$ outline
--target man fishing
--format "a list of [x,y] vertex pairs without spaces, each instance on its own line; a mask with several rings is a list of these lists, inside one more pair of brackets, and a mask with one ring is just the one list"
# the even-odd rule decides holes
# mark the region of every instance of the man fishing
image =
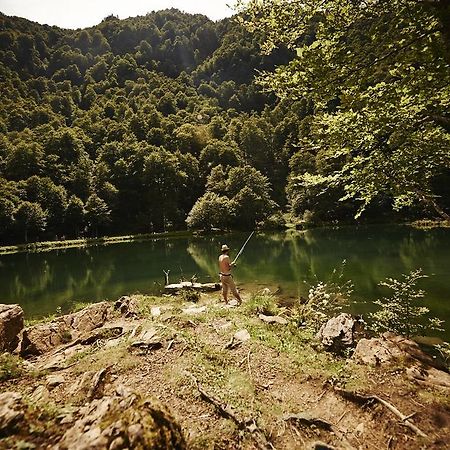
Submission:
[[238,305],[242,304],[242,300],[234,282],[233,277],[231,273],[232,268],[236,265],[237,260],[243,251],[246,245],[254,233],[253,231],[244,243],[244,244],[233,261],[230,260],[229,253],[229,248],[226,244],[222,245],[221,250],[221,254],[219,257],[219,271],[220,279],[222,287],[222,294],[225,304],[229,303],[228,302],[228,292],[231,291],[233,295],[236,299],[238,301]]
[[222,289],[222,293],[223,299],[226,305],[228,302],[228,292],[231,291],[231,292],[238,302],[239,306],[242,302],[242,300],[234,282],[233,277],[231,273],[231,269],[235,266],[235,262],[230,260],[229,253],[229,248],[225,243],[221,248],[222,253],[219,257],[219,272]]

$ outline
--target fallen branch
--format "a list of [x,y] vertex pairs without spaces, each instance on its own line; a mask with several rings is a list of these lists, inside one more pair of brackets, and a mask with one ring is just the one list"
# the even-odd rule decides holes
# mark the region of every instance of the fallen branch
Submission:
[[364,404],[370,401],[374,402],[378,402],[384,406],[400,419],[401,423],[409,428],[413,431],[418,435],[422,437],[427,437],[427,435],[416,426],[409,420],[413,415],[405,415],[400,412],[395,406],[385,400],[381,398],[376,395],[365,395],[350,391],[338,388],[334,388],[337,393],[343,397],[349,400],[360,404]]
[[[341,439],[343,447],[347,450],[355,450],[355,449],[345,436],[345,433],[340,430],[337,426],[326,420],[315,416],[307,412],[304,413],[290,414],[286,414],[281,418],[285,421],[295,422],[309,427],[314,427],[333,433]],[[295,430],[295,424],[294,427]]]
[[234,410],[234,408],[230,405],[222,403],[221,401],[205,391],[200,384],[194,375],[188,372],[187,373],[193,381],[202,399],[213,405],[220,415],[225,418],[233,421],[239,429],[251,433],[259,449],[263,450],[272,449],[274,448],[267,439],[264,432],[256,425],[256,420],[252,418],[246,419],[241,419]]

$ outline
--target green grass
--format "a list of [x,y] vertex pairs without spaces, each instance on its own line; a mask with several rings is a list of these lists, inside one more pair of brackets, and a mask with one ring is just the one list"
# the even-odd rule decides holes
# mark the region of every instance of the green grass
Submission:
[[0,381],[4,381],[21,377],[23,375],[24,371],[22,360],[18,356],[12,355],[8,353],[0,354]]

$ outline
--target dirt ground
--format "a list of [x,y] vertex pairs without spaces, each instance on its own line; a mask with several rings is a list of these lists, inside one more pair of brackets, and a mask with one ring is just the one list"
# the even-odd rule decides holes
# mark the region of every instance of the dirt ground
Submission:
[[[202,294],[200,301],[189,307],[176,298],[138,297],[142,318],[126,320],[130,330],[152,330],[157,345],[144,348],[131,348],[129,334],[115,340],[105,339],[83,348],[68,357],[64,368],[59,370],[42,370],[41,357],[30,361],[27,370],[18,378],[0,382],[0,391],[14,390],[22,393],[30,406],[26,415],[27,426],[14,435],[0,439],[0,448],[51,448],[69,427],[79,408],[86,400],[74,387],[83,374],[109,368],[103,394],[112,393],[118,385],[124,385],[146,396],[156,397],[167,407],[181,426],[189,449],[254,449],[259,448],[292,449],[321,448],[319,442],[338,449],[449,449],[450,435],[450,402],[447,389],[420,386],[409,379],[402,364],[381,368],[373,368],[357,364],[349,357],[335,356],[321,350],[316,344],[311,331],[286,325],[265,323],[245,304],[238,307],[226,307],[220,303],[217,294]],[[377,396],[393,405],[427,436],[423,438],[409,428],[385,406],[375,401],[358,402],[343,397],[342,390]],[[53,387],[48,386],[48,375],[61,375],[64,381]],[[241,340],[233,337],[240,330],[247,330],[247,337]]]

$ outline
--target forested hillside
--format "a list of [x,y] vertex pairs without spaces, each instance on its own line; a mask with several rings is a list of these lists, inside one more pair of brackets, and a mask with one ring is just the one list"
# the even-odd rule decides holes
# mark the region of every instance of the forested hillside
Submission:
[[[305,136],[309,136],[316,104],[311,95],[265,94],[254,76],[260,71],[273,71],[275,67],[289,63],[296,54],[295,48],[282,44],[268,54],[261,53],[262,32],[248,29],[233,18],[214,23],[203,15],[191,15],[173,9],[124,20],[110,16],[94,27],[83,30],[66,30],[0,15],[0,242],[7,243],[29,240],[112,234],[144,233],[185,228],[253,228],[257,225],[278,226],[283,223],[282,212],[291,212],[292,216],[312,222],[352,220],[358,210],[358,197],[339,201],[346,193],[341,185],[322,187],[298,181],[301,174],[329,172],[330,162],[319,147],[301,145]],[[392,195],[381,191],[366,209],[365,219],[391,220]],[[445,208],[450,205],[448,177],[443,170],[432,180]],[[418,217],[433,212],[419,205],[408,205],[405,217]],[[307,44],[314,40],[314,26],[299,39]],[[329,109],[338,107],[331,101]]]

